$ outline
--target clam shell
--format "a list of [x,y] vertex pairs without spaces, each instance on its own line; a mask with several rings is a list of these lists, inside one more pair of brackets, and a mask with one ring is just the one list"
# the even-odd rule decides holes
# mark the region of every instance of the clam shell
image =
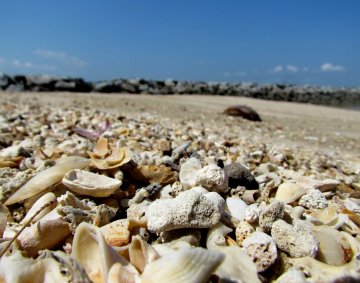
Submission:
[[56,197],[54,193],[50,192],[44,195],[35,202],[21,222],[21,224],[25,224],[30,218],[34,216],[34,214],[38,212],[44,205],[50,202],[53,202],[53,204],[41,210],[38,214],[30,223],[34,223],[38,221],[53,209],[56,207]]
[[108,273],[112,265],[116,262],[127,262],[126,260],[116,253],[116,251],[106,244],[105,240],[99,228],[83,221],[77,228],[74,236],[72,253],[72,257],[82,265],[90,279],[96,283],[106,282],[108,277]]
[[277,190],[275,197],[276,200],[280,200],[287,204],[291,203],[295,201],[301,197],[302,195],[306,194],[306,190],[302,187],[294,183],[289,182],[285,182],[280,185]]
[[186,248],[174,252],[155,261],[147,265],[142,275],[139,279],[139,282],[144,283],[161,283],[165,282],[180,283],[186,282],[189,283],[198,283],[207,282],[211,274],[220,264],[224,260],[224,256],[221,252],[210,251],[200,248]]
[[125,283],[136,283],[136,279],[138,274],[136,273],[131,272],[119,263],[115,263],[111,268],[109,272],[108,277],[107,283],[120,283],[118,282]]
[[62,180],[63,184],[72,191],[80,195],[92,196],[93,197],[108,197],[116,190],[122,185],[122,181],[101,175],[92,173],[84,170],[75,169],[65,174]]
[[130,241],[129,220],[127,219],[121,219],[112,222],[106,225],[101,227],[100,229],[105,239],[106,243],[112,246],[123,246],[129,243]]
[[60,244],[71,233],[68,223],[60,218],[52,220],[40,220],[35,224],[29,227],[25,228],[23,232],[19,235],[18,239],[21,249],[25,250],[29,256],[35,257],[39,250],[50,249]]
[[310,216],[316,219],[322,223],[329,226],[336,223],[338,219],[338,215],[337,210],[334,206],[329,206],[321,210],[318,210],[314,212],[310,213]]
[[82,168],[86,167],[89,163],[88,159],[76,156],[71,156],[69,157],[63,157],[56,161],[56,165],[47,169],[42,171],[31,179],[24,185],[7,199],[4,205],[10,205],[24,200],[44,191],[47,188],[61,181],[65,173],[71,170],[78,168]]

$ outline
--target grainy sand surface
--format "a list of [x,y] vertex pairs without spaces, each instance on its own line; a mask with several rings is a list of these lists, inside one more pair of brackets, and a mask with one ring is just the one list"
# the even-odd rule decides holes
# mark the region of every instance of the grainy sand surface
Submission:
[[[87,107],[108,111],[117,115],[129,116],[149,113],[154,114],[161,118],[179,121],[195,120],[206,125],[210,123],[218,125],[220,129],[224,123],[238,124],[239,134],[251,136],[263,135],[265,143],[299,146],[313,150],[319,150],[327,153],[332,152],[342,155],[348,155],[355,159],[360,158],[360,111],[305,104],[262,100],[238,97],[231,97],[196,95],[171,95],[163,96],[119,94],[75,93],[56,92],[54,93],[0,93],[0,102],[10,101],[23,103],[47,105],[57,107],[76,107],[80,109]],[[239,104],[245,104],[255,109],[264,120],[260,123],[252,122],[223,115],[222,112],[226,107]],[[248,124],[252,124],[249,129]]]

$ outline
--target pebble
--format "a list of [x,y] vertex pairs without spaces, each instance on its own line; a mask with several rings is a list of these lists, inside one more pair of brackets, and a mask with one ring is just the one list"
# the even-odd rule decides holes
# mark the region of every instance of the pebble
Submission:
[[274,222],[283,217],[285,209],[284,203],[281,201],[276,200],[271,203],[265,208],[261,211],[259,218],[259,225],[262,229],[264,232],[269,233],[271,232],[272,228]]
[[224,170],[227,175],[229,179],[229,187],[232,188],[236,188],[239,186],[243,186],[247,188],[245,189],[252,190],[257,190],[259,187],[258,183],[256,182],[255,178],[251,173],[249,169],[239,163],[234,162],[224,167]]

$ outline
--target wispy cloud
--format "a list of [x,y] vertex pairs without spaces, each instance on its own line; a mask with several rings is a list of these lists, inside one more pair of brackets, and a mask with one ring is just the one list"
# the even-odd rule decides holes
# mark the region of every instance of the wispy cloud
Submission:
[[275,73],[278,73],[283,71],[284,69],[282,65],[278,65],[274,67],[272,71]]
[[87,62],[86,62],[82,60],[77,57],[69,55],[67,53],[60,51],[55,51],[43,49],[36,49],[35,51],[34,49],[34,54],[38,56],[43,58],[50,59],[62,62],[63,63],[77,67],[83,67],[87,65]]
[[287,65],[286,68],[286,70],[292,73],[294,73],[298,72],[298,67],[293,65]]
[[228,72],[224,72],[223,75],[225,77],[241,77],[246,76],[247,73],[244,71],[238,71],[234,73]]
[[24,62],[21,61],[17,59],[11,61],[11,65],[14,67],[26,69],[32,69],[48,71],[53,71],[57,69],[55,66],[51,66],[46,64],[41,65],[33,64],[33,63],[28,61]]
[[339,71],[343,71],[346,69],[343,66],[339,65],[334,65],[331,63],[325,63],[321,65],[321,71],[327,72],[336,71],[334,72]]

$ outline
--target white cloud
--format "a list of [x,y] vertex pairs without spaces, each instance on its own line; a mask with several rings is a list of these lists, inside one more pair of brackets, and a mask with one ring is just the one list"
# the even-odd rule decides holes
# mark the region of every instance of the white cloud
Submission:
[[277,73],[282,72],[284,68],[283,67],[282,65],[278,65],[273,68],[273,72]]
[[239,71],[235,73],[235,76],[241,77],[246,75],[246,72],[244,71]]
[[298,71],[298,67],[293,65],[287,65],[286,69],[288,69],[286,70],[292,73],[296,73]]
[[346,69],[343,66],[339,65],[334,65],[331,63],[325,63],[321,66],[321,70],[326,72],[329,71],[343,71]]
[[23,62],[17,59],[11,61],[11,65],[18,68],[32,69],[48,71],[53,71],[57,69],[55,66],[45,65],[47,64],[39,65],[33,64],[32,62],[26,61],[28,62]]
[[34,54],[40,57],[59,61],[66,64],[72,65],[78,67],[83,67],[87,65],[88,64],[84,61],[74,56],[71,56],[61,51],[56,51],[41,49],[35,49]]

